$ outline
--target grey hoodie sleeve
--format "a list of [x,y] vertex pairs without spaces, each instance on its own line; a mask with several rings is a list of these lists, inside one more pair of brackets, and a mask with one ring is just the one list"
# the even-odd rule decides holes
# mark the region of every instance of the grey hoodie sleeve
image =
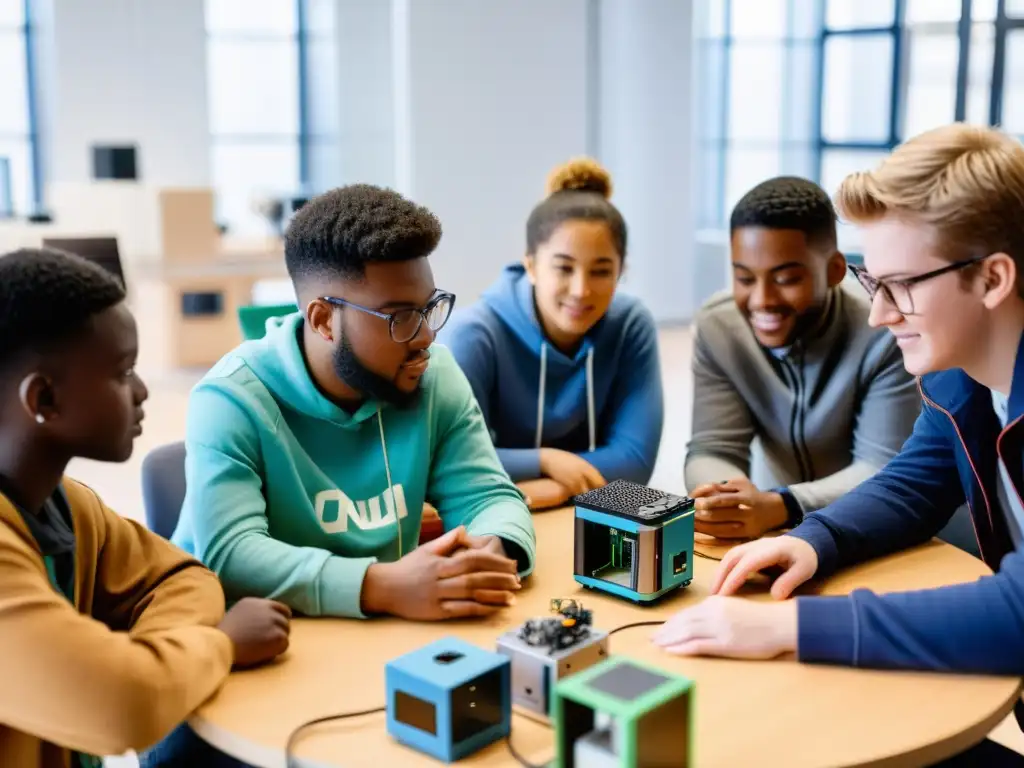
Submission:
[[684,481],[688,492],[700,485],[748,476],[750,467],[750,448],[755,432],[754,422],[746,403],[714,358],[701,334],[699,323],[695,328],[692,369],[693,381],[692,435],[688,444],[684,468]]
[[815,481],[791,485],[788,489],[806,514],[825,507],[873,476],[897,455],[910,436],[921,409],[921,399],[916,380],[904,367],[902,354],[892,337],[888,335],[881,340],[877,365],[873,366],[862,378],[864,390],[856,417],[853,445],[853,462],[842,470]]

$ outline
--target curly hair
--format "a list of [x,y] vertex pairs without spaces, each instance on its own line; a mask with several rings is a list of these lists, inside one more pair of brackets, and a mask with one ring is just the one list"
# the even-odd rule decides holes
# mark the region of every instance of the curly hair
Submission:
[[125,298],[125,292],[115,277],[98,265],[72,254],[53,249],[23,249],[0,256],[0,305],[3,309],[0,325],[0,372],[7,373],[29,355],[47,353],[74,339],[88,328],[92,317],[122,302]]
[[548,176],[546,188],[547,197],[533,209],[528,219],[526,229],[527,253],[533,255],[539,246],[546,242],[560,225],[569,220],[601,221],[607,225],[620,257],[625,260],[627,239],[627,229],[624,219],[619,211],[610,201],[612,190],[611,176],[599,163],[589,158],[576,158],[555,168]]
[[730,220],[730,234],[743,227],[759,227],[800,231],[804,234],[807,242],[813,248],[834,251],[837,247],[836,213],[828,194],[818,184],[799,177],[783,176],[767,180],[754,187],[743,196],[733,209]]
[[289,274],[296,283],[312,278],[361,279],[368,263],[406,261],[430,255],[438,245],[442,234],[441,224],[434,214],[392,190],[366,184],[356,184],[335,189],[311,199],[294,216],[285,235],[285,258]]

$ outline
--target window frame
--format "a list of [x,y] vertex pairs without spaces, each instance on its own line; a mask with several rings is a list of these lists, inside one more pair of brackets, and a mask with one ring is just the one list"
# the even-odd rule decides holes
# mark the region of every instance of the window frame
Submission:
[[293,0],[296,20],[294,31],[289,33],[267,32],[227,32],[206,30],[207,45],[216,40],[255,41],[288,41],[294,46],[296,63],[295,69],[297,106],[295,132],[219,133],[209,129],[209,150],[211,161],[217,147],[232,146],[294,146],[297,152],[298,170],[295,193],[302,196],[309,191],[312,176],[311,159],[314,145],[324,139],[311,131],[310,110],[309,41],[311,33],[309,26],[311,0]]
[[[820,129],[817,124],[820,105],[821,54],[819,36],[808,32],[819,30],[823,24],[824,0],[815,0],[812,12],[815,21],[797,30],[795,10],[798,4],[803,7],[807,0],[785,0],[786,22],[782,36],[735,36],[733,29],[734,0],[717,0],[721,9],[721,29],[715,32],[695,35],[695,46],[709,59],[720,56],[717,113],[709,120],[715,124],[710,136],[705,136],[700,125],[696,139],[698,153],[709,152],[715,154],[713,165],[717,173],[717,180],[711,183],[718,195],[707,210],[700,210],[698,229],[720,229],[725,226],[728,212],[730,158],[733,152],[776,152],[781,167],[788,165],[786,158],[805,152],[809,162],[799,164],[810,169],[817,169],[817,145]],[[811,118],[805,134],[796,138],[782,134],[776,138],[737,138],[730,129],[734,50],[738,47],[761,46],[772,44],[780,50],[784,77],[791,76],[795,52],[810,52],[813,72],[809,110]],[[792,97],[783,89],[784,101],[779,110],[782,126],[790,125],[795,111]]]
[[[30,0],[21,0],[21,21],[17,24],[3,24],[1,29],[15,37],[19,37],[24,47],[25,107],[25,132],[0,132],[0,141],[23,142],[27,151],[28,167],[28,189],[24,190],[30,210],[20,211],[15,201],[22,196],[11,189],[10,209],[0,211],[0,218],[22,215],[30,216],[42,211],[44,193],[43,163],[39,138],[34,26]],[[10,164],[6,172],[10,179]]]
[[[903,51],[903,24],[906,6],[905,0],[894,0],[892,21],[889,25],[848,28],[831,28],[827,26],[827,0],[818,0],[822,5],[820,17],[822,21],[818,37],[817,70],[817,90],[814,135],[816,145],[814,165],[816,182],[820,184],[824,163],[824,156],[828,151],[861,152],[891,151],[899,142],[901,110],[900,105],[902,74],[905,65]],[[888,138],[878,141],[837,141],[826,139],[823,132],[826,71],[825,50],[830,39],[867,37],[889,36],[892,41],[892,71],[888,84],[888,105],[889,113]]]
[[[905,112],[909,85],[910,67],[908,37],[914,27],[906,22],[907,0],[894,0],[891,24],[860,27],[829,27],[827,23],[828,0],[816,0],[813,13],[817,13],[812,61],[815,90],[813,96],[811,141],[813,181],[821,183],[826,154],[831,151],[872,154],[891,151],[909,137],[904,134]],[[823,133],[825,90],[827,80],[825,50],[828,40],[840,37],[879,36],[891,37],[893,54],[892,71],[887,83],[888,115],[888,135],[880,141],[840,141],[827,139]],[[713,161],[702,165],[717,169],[718,180],[710,185],[716,188],[718,199],[700,216],[706,222],[712,212],[717,223],[713,228],[722,229],[726,226],[727,185],[729,156],[735,144],[729,133],[733,48],[747,41],[732,35],[733,0],[721,0],[722,29],[707,34],[701,29],[695,37],[696,47],[722,57],[717,74],[720,79],[718,113],[713,116],[715,134],[709,138],[698,132],[698,152],[718,152]],[[964,121],[967,113],[971,72],[971,38],[976,25],[991,25],[994,31],[988,114],[989,125],[1000,125],[1003,120],[1007,57],[1007,37],[1014,32],[1024,30],[1024,15],[1017,18],[1007,17],[1006,0],[997,0],[994,20],[973,20],[974,0],[960,0],[961,11],[958,21],[948,23],[955,28],[958,44],[955,94],[952,121]],[[794,0],[787,5],[787,37],[778,39],[779,46],[789,50],[806,39],[793,34]],[[783,149],[795,141],[784,135],[778,145]],[[805,146],[802,140],[794,142]]]
[[[1007,51],[1007,38],[1009,33],[1024,29],[1024,16],[1016,18],[1008,17],[1006,11],[1006,0],[998,0],[994,25],[995,31],[993,65],[989,107],[989,125],[998,125],[1002,124]],[[968,7],[972,4],[972,0],[961,0]],[[968,34],[966,41],[969,51],[970,35]],[[966,40],[961,36],[961,45],[964,46]]]

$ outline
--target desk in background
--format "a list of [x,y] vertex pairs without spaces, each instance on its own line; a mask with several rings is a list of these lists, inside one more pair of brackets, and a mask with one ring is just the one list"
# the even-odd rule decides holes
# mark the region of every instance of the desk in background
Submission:
[[243,341],[237,312],[239,307],[251,304],[255,285],[264,280],[279,279],[287,276],[283,256],[239,253],[224,254],[191,264],[141,264],[136,266],[130,291],[130,300],[140,328],[140,349],[147,362],[160,368],[207,367]]

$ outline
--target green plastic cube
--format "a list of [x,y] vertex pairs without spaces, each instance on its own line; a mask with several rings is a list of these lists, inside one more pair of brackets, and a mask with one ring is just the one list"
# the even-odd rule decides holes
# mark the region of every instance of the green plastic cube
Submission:
[[660,768],[688,768],[692,766],[694,693],[696,689],[692,680],[624,656],[614,656],[596,665],[558,682],[555,688],[552,715],[555,726],[556,744],[555,767],[563,768],[625,768],[629,766],[656,766]]

